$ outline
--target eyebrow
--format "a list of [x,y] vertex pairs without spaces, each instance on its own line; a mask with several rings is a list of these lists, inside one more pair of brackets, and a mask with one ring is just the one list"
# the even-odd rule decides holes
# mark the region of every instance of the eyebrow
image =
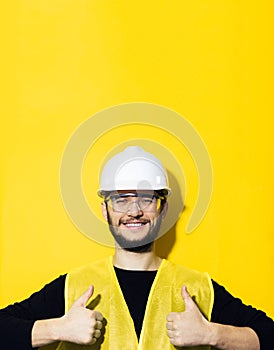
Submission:
[[129,197],[140,197],[159,198],[159,195],[156,193],[120,193],[122,194],[117,193],[119,194],[114,194],[109,196],[110,199],[124,198]]

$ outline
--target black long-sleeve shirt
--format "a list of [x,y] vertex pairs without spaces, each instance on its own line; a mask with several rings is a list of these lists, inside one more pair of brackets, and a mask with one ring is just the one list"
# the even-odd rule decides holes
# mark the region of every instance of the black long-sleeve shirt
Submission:
[[[40,291],[33,294],[27,299],[21,302],[8,306],[0,311],[0,348],[4,350],[29,350],[33,349],[31,345],[31,333],[33,325],[36,320],[60,317],[64,314],[64,288],[66,275],[63,275],[45,286]],[[274,322],[263,312],[249,306],[243,304],[240,299],[234,297],[230,294],[221,286],[212,280],[214,291],[214,302],[211,320],[213,322],[238,326],[244,326],[252,328],[259,337],[261,350],[274,350]],[[157,271],[131,271],[115,268],[116,274],[135,325],[135,330],[139,338],[147,299],[147,297]]]

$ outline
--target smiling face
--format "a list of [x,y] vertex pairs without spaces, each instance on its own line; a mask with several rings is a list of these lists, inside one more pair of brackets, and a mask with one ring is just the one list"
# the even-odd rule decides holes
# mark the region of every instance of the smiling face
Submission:
[[118,196],[111,197],[102,204],[102,210],[104,218],[108,221],[110,230],[118,246],[126,250],[142,252],[150,250],[155,240],[158,236],[163,216],[165,215],[166,209],[166,204],[160,207],[159,204],[161,200],[151,196],[151,192],[146,195],[145,191],[141,193],[134,191],[119,191]]

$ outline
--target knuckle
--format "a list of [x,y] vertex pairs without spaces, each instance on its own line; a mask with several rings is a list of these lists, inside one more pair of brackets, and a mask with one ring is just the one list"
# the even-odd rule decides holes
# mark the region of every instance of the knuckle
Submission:
[[181,332],[177,331],[175,332],[175,336],[177,340],[180,339],[180,333]]
[[84,345],[87,345],[91,343],[92,339],[92,336],[90,335],[85,336],[82,340],[82,344]]
[[91,317],[90,324],[90,328],[93,330],[94,329],[96,324],[96,320],[92,318]]
[[173,330],[177,330],[178,328],[178,327],[177,323],[174,322],[173,326]]
[[170,337],[170,341],[172,345],[173,344],[175,346],[176,346],[176,342],[174,338]]
[[169,313],[166,317],[166,319],[168,322],[172,322],[174,318],[175,313],[173,312]]
[[96,319],[99,321],[103,321],[103,315],[99,312],[97,310],[96,315]]
[[86,345],[91,345],[95,344],[97,340],[95,339],[97,338],[92,338],[89,344]]
[[90,317],[95,319],[96,317],[96,312],[94,310],[90,310]]
[[182,346],[182,345],[178,337],[174,337],[173,340],[173,345],[178,346]]
[[101,331],[97,329],[94,334],[95,337],[98,338],[101,336]]

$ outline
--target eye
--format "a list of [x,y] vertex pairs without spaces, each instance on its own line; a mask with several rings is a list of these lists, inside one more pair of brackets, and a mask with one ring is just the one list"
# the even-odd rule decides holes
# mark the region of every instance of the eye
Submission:
[[151,204],[153,202],[153,198],[150,198],[146,197],[141,199],[142,203],[147,204]]
[[119,198],[112,201],[116,204],[126,204],[127,203],[127,199],[123,198]]

